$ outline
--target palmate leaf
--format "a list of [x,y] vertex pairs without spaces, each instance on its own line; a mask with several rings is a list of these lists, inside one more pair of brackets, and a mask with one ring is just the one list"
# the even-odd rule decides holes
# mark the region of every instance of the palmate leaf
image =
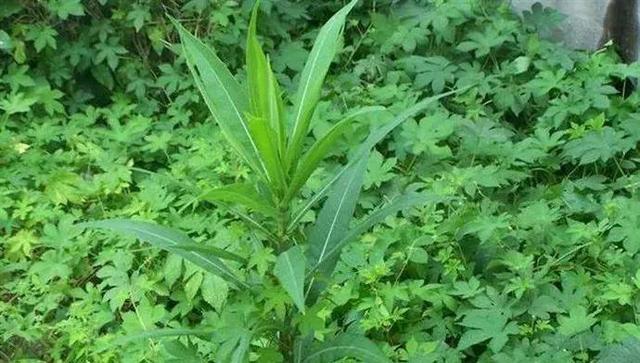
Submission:
[[295,246],[279,255],[274,266],[274,275],[279,279],[280,283],[290,296],[298,309],[303,313],[305,312],[304,290],[305,268],[306,262],[301,247]]
[[175,19],[171,19],[179,33],[182,44],[182,50],[197,87],[202,95],[204,100],[227,140],[238,154],[258,173],[266,176],[267,171],[259,156],[259,152],[250,132],[248,124],[244,117],[249,109],[248,98],[245,92],[224,64],[213,51],[179,24]]
[[332,363],[340,360],[344,358],[355,358],[368,363],[392,363],[378,347],[375,343],[363,336],[349,333],[345,333],[337,336],[324,342],[306,355],[302,361],[304,363]]
[[296,163],[301,154],[304,139],[308,133],[310,121],[321,94],[321,88],[330,65],[338,50],[339,41],[345,22],[346,16],[355,5],[358,0],[353,0],[331,17],[320,30],[308,58],[300,78],[300,83],[294,101],[292,128],[286,154],[286,165],[288,171],[295,169]]
[[366,140],[362,144],[358,146],[354,155],[353,160],[357,160],[362,155],[370,152],[370,150],[395,128],[408,119],[414,116],[434,102],[451,95],[462,92],[470,88],[472,86],[466,86],[461,88],[436,95],[420,101],[407,109],[386,124],[371,132]]
[[210,253],[180,248],[182,245],[191,246],[196,243],[185,234],[179,231],[151,223],[133,220],[121,219],[110,219],[83,223],[78,224],[79,227],[90,228],[106,229],[134,236],[153,245],[154,246],[176,254],[209,272],[215,274],[239,287],[248,288],[251,286],[241,280],[218,258]]

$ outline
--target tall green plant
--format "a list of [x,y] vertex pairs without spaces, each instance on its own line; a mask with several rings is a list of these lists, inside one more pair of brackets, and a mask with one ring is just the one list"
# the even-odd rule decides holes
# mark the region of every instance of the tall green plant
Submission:
[[[248,31],[246,51],[247,85],[240,85],[215,52],[173,19],[181,39],[182,53],[205,102],[228,142],[255,174],[250,181],[205,191],[199,198],[225,206],[239,205],[249,212],[236,214],[263,236],[264,241],[280,253],[271,273],[289,295],[298,312],[288,311],[284,326],[275,335],[282,341],[297,341],[294,355],[290,350],[281,352],[299,362],[316,362],[348,356],[365,358],[369,361],[387,361],[383,354],[364,337],[336,336],[334,343],[341,349],[329,349],[331,342],[314,347],[306,337],[295,337],[292,315],[305,313],[310,291],[318,277],[329,278],[343,246],[386,216],[426,201],[419,193],[410,193],[391,202],[354,227],[351,223],[362,186],[368,158],[373,147],[399,124],[421,111],[429,104],[454,92],[446,93],[421,101],[372,133],[358,148],[346,165],[324,184],[316,194],[296,207],[299,192],[322,161],[335,146],[352,121],[363,114],[382,110],[382,107],[366,107],[349,112],[322,137],[306,148],[312,116],[320,98],[323,81],[337,52],[346,17],[358,0],[353,0],[334,15],[320,30],[300,77],[300,81],[291,109],[286,108],[279,85],[256,35],[257,4],[253,10]],[[223,261],[228,260],[244,263],[242,257],[217,249],[198,245],[185,234],[169,228],[134,220],[111,219],[84,223],[85,227],[107,229],[129,234],[179,256],[226,280],[238,288],[246,288],[258,294],[262,286],[247,282]],[[302,216],[329,194],[306,240],[300,231]],[[239,354],[244,360],[245,350]],[[316,286],[314,296],[321,287]]]

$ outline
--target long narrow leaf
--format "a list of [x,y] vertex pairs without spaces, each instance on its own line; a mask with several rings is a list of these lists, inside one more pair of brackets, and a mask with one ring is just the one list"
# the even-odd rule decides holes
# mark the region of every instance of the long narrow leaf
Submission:
[[467,86],[462,88],[430,97],[420,101],[397,116],[391,121],[371,132],[366,140],[362,144],[358,146],[352,160],[357,160],[362,155],[370,152],[370,150],[394,129],[408,119],[414,116],[434,102],[451,95],[452,95],[463,91],[471,87]]
[[180,245],[192,245],[196,243],[185,234],[179,231],[147,222],[133,220],[119,219],[110,219],[91,222],[81,223],[77,226],[88,228],[108,229],[134,236],[151,244],[157,247],[176,254],[191,262],[209,272],[217,275],[239,287],[249,288],[248,284],[242,281],[218,258],[209,254],[207,255],[197,251],[191,251],[180,249]]
[[311,229],[309,236],[309,245],[308,256],[312,265],[316,265],[320,264],[327,258],[327,254],[346,234],[353,215],[360,192],[366,170],[368,159],[368,154],[365,154],[349,168],[333,186],[332,192],[320,211],[315,224]]
[[358,117],[368,113],[384,110],[384,107],[378,106],[372,106],[359,109],[345,116],[345,118],[336,124],[321,138],[314,144],[300,161],[293,177],[289,185],[285,201],[287,201],[294,197],[295,195],[306,182],[318,165],[335,146],[340,137],[347,129],[351,122]]
[[279,279],[280,283],[290,296],[298,309],[303,313],[305,312],[304,289],[305,269],[306,263],[301,247],[295,246],[279,255],[274,266],[274,275]]
[[293,213],[293,216],[288,226],[288,230],[292,230],[307,212],[327,194],[335,182],[340,179],[347,170],[358,160],[367,153],[390,132],[396,127],[408,119],[416,115],[430,104],[446,96],[464,91],[471,87],[464,87],[459,89],[431,97],[419,102],[397,116],[386,124],[372,131],[368,137],[358,148],[351,159],[349,163],[345,166],[332,178],[310,199],[301,207]]
[[204,100],[229,143],[250,166],[260,174],[264,175],[266,171],[259,158],[257,147],[251,137],[247,123],[244,117],[249,108],[247,95],[224,64],[213,51],[179,24],[175,19],[171,19],[181,38],[183,53],[196,84]]
[[255,142],[260,154],[260,157],[265,166],[270,186],[277,191],[281,191],[285,189],[285,176],[282,162],[279,153],[277,135],[266,120],[266,119],[249,115],[249,126],[252,137]]
[[338,49],[339,39],[345,23],[346,16],[355,5],[358,0],[353,0],[330,18],[320,30],[301,75],[299,87],[294,101],[293,118],[293,127],[291,131],[286,160],[287,170],[295,169],[295,164],[300,156],[304,139],[308,132],[310,121],[321,94],[321,88],[330,65]]
[[249,128],[269,175],[269,179],[277,186],[284,190],[284,168],[281,157],[284,150],[284,121],[282,117],[282,101],[276,79],[270,67],[269,62],[257,38],[256,25],[259,2],[255,3],[248,30],[246,56],[248,87],[251,109],[251,114],[249,118]]
[[354,240],[360,235],[368,230],[375,225],[382,222],[387,217],[401,211],[430,202],[437,202],[442,198],[432,195],[415,192],[410,192],[394,199],[389,203],[367,216],[364,220],[354,227],[346,234],[344,238],[327,250],[325,259],[310,269],[308,275],[318,270],[328,276],[330,276],[335,266],[338,257],[343,247],[348,243]]
[[303,363],[332,363],[345,358],[355,358],[368,363],[391,363],[391,359],[390,361],[375,343],[363,336],[349,333],[345,333],[326,341],[310,353],[304,358]]
[[238,255],[224,250],[213,246],[204,245],[199,243],[191,244],[184,243],[174,248],[181,250],[199,252],[205,254],[210,254],[222,259],[230,260],[235,261],[241,263],[245,263],[248,261],[246,259]]
[[238,183],[208,190],[200,195],[198,199],[214,203],[220,202],[229,203],[237,203],[251,210],[256,211],[266,216],[274,216],[276,213],[275,209],[271,206],[271,202],[260,195],[251,185]]
[[268,65],[266,56],[257,38],[256,27],[259,2],[256,2],[252,12],[247,35],[246,56],[246,63],[248,90],[250,103],[251,107],[251,111],[254,116],[266,118],[270,114],[269,107],[270,103],[268,99],[266,90],[272,86],[268,80],[267,71]]
[[348,169],[347,167],[353,165],[349,163],[339,171],[331,178],[324,184],[324,186],[298,209],[294,212],[291,220],[288,225],[287,230],[292,231],[308,211],[327,194],[336,181],[340,179]]

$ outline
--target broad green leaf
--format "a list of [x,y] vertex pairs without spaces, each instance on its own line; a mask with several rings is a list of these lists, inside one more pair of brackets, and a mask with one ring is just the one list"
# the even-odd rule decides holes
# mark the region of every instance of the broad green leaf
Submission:
[[344,333],[326,341],[315,349],[308,353],[302,361],[304,363],[331,363],[339,361],[345,358],[355,358],[368,363],[391,363],[391,360],[387,358],[377,345],[366,337],[354,334]]
[[212,306],[218,311],[222,309],[227,300],[229,292],[229,288],[228,283],[221,278],[215,275],[211,274],[207,274],[204,278],[200,289],[203,299]]
[[274,216],[276,213],[275,209],[272,207],[270,201],[262,197],[252,185],[237,183],[209,190],[200,195],[198,199],[214,203],[220,202],[229,203],[237,203],[249,209],[260,213],[266,216]]
[[256,25],[259,2],[256,2],[253,9],[248,31],[247,42],[246,59],[248,83],[248,89],[252,114],[257,117],[267,120],[271,130],[275,133],[273,141],[278,146],[278,153],[280,156],[284,154],[285,140],[285,127],[283,113],[283,104],[278,84],[269,64],[269,60],[264,53],[256,35]]
[[320,211],[316,223],[311,229],[308,240],[309,245],[308,256],[312,265],[320,265],[327,257],[328,252],[335,247],[338,242],[343,239],[346,234],[354,212],[364,178],[369,154],[365,154],[348,169],[333,186],[332,192]]
[[306,262],[301,247],[295,246],[279,255],[274,266],[274,275],[279,279],[280,283],[290,296],[297,307],[303,314],[305,312],[304,289],[305,267]]
[[345,132],[352,121],[359,116],[372,112],[384,110],[384,107],[378,106],[372,106],[359,109],[345,116],[345,118],[336,124],[321,138],[313,145],[300,161],[293,177],[290,183],[285,200],[291,200],[295,195],[306,182],[318,165],[335,146],[341,135]]
[[181,39],[183,53],[196,84],[204,100],[229,143],[242,158],[257,172],[262,175],[267,173],[259,158],[257,147],[251,136],[248,125],[244,117],[249,108],[248,99],[246,94],[222,61],[218,58],[214,52],[197,38],[191,34],[174,19],[171,20],[178,31]]
[[595,318],[596,312],[588,315],[587,309],[582,306],[574,306],[569,312],[569,316],[559,316],[558,319],[559,324],[558,329],[559,333],[566,336],[573,336],[588,329],[599,320]]
[[354,240],[360,235],[368,230],[375,225],[382,222],[385,218],[398,212],[407,209],[430,202],[438,201],[440,198],[433,195],[429,195],[422,193],[414,192],[410,192],[394,199],[394,200],[375,211],[368,216],[361,222],[352,228],[342,239],[327,250],[324,260],[320,262],[311,268],[308,274],[318,270],[329,276],[334,268],[337,260],[343,247],[348,243]]
[[146,222],[122,219],[110,219],[91,222],[81,223],[77,226],[88,228],[108,229],[134,236],[151,244],[157,247],[176,254],[191,262],[209,272],[217,275],[234,284],[239,287],[249,288],[248,284],[242,281],[219,259],[215,256],[198,251],[192,251],[181,249],[180,246],[185,245],[193,245],[196,243],[184,233],[173,229]]
[[321,88],[330,65],[338,50],[339,41],[345,22],[346,16],[355,5],[358,0],[353,0],[330,18],[320,30],[308,58],[300,78],[300,83],[294,101],[292,128],[288,145],[286,163],[288,171],[294,169],[297,161],[301,154],[304,139],[307,135],[311,118],[321,95]]
[[509,335],[517,334],[519,330],[516,322],[509,322],[508,316],[503,311],[496,309],[476,309],[467,312],[460,325],[464,326],[468,328],[461,337],[458,343],[458,349],[462,350],[479,343],[490,339],[488,346],[494,353],[498,353],[502,349],[509,339]]

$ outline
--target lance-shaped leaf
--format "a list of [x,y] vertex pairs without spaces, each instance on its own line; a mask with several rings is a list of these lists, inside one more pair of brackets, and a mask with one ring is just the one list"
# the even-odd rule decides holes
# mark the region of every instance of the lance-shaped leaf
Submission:
[[285,176],[282,162],[279,155],[278,146],[277,134],[266,121],[264,118],[248,115],[249,121],[249,126],[252,137],[259,151],[260,157],[266,168],[269,185],[273,191],[281,191],[285,189]]
[[443,198],[437,196],[423,193],[413,192],[408,193],[398,197],[369,215],[362,221],[351,229],[342,239],[327,250],[324,259],[314,266],[312,266],[308,274],[318,271],[329,277],[332,273],[338,258],[343,247],[348,243],[355,240],[357,237],[385,219],[389,216],[401,211],[430,202],[437,202]]
[[309,246],[308,255],[311,265],[319,265],[327,258],[327,254],[347,233],[360,192],[366,170],[368,159],[368,154],[365,154],[347,169],[341,177],[336,182],[333,186],[329,197],[321,209],[315,224],[311,229],[309,236]]
[[345,358],[356,358],[363,362],[372,363],[391,363],[391,360],[389,360],[375,343],[363,336],[349,333],[345,333],[337,336],[324,342],[315,349],[308,353],[302,361],[304,363],[330,363],[340,361]]
[[179,33],[182,44],[183,54],[197,86],[212,115],[220,127],[224,135],[235,151],[257,172],[262,175],[267,173],[259,158],[257,147],[251,137],[248,125],[244,117],[249,108],[247,95],[224,64],[213,51],[179,24],[176,20],[172,19],[174,25]]
[[235,261],[243,264],[247,262],[246,259],[238,255],[216,247],[202,244],[198,243],[192,244],[184,243],[174,248],[188,251],[192,251],[199,252],[216,256],[223,259]]
[[106,229],[134,236],[157,247],[176,254],[209,272],[215,274],[239,287],[249,288],[248,284],[242,281],[218,258],[211,254],[200,251],[196,251],[178,248],[182,245],[194,245],[195,243],[190,237],[182,232],[172,229],[151,223],[133,220],[121,219],[110,219],[77,224],[81,227]]
[[330,18],[320,30],[308,58],[300,78],[300,83],[294,101],[292,128],[288,145],[286,162],[287,170],[295,169],[295,164],[300,156],[304,139],[308,133],[310,121],[321,94],[321,88],[330,65],[338,50],[339,38],[344,27],[346,16],[358,0],[353,0]]
[[237,203],[249,209],[260,213],[266,216],[274,216],[276,213],[275,209],[272,207],[270,201],[260,195],[252,185],[238,183],[212,189],[201,194],[198,199],[207,201],[213,203],[221,202],[226,203]]
[[347,129],[353,120],[362,115],[372,112],[384,110],[384,107],[378,106],[372,106],[359,109],[346,115],[345,118],[333,126],[323,137],[318,140],[314,144],[300,161],[290,183],[285,200],[291,200],[295,195],[306,182],[321,161],[326,157],[327,153],[335,148],[336,144],[340,137]]
[[267,121],[270,127],[275,132],[275,139],[273,140],[278,147],[279,156],[284,154],[285,140],[285,127],[283,113],[283,104],[279,87],[276,79],[271,69],[268,57],[265,54],[257,38],[256,29],[257,16],[259,5],[259,0],[254,6],[249,26],[247,40],[246,60],[248,84],[248,89],[252,114]]
[[305,312],[304,289],[305,268],[306,262],[301,247],[295,246],[279,255],[274,266],[274,275],[279,279],[280,283],[290,296],[297,307],[303,314]]
[[403,122],[419,113],[432,103],[446,96],[461,92],[469,88],[468,86],[457,90],[448,92],[428,98],[417,103],[413,106],[409,108],[384,125],[372,131],[365,141],[357,148],[348,164],[337,173],[310,199],[301,207],[292,214],[293,216],[288,226],[288,230],[294,229],[305,213],[309,210],[330,191],[334,183],[339,180],[352,165],[362,157],[369,153],[374,146],[383,139],[386,135]]

